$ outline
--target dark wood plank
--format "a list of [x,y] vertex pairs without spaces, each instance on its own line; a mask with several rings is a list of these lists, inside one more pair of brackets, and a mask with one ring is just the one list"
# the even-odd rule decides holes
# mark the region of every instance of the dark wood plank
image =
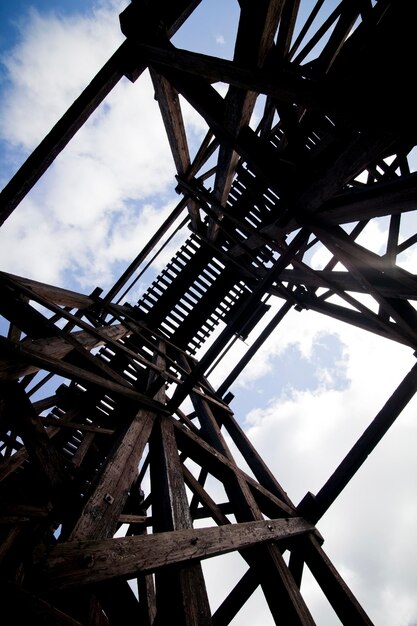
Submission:
[[41,296],[48,299],[58,305],[74,308],[83,309],[95,304],[95,299],[80,293],[23,277],[4,272],[0,272],[0,275],[8,278],[16,283],[24,286]]
[[71,539],[80,541],[92,537],[101,538],[112,536],[116,531],[120,515],[128,496],[129,490],[137,475],[137,468],[150,433],[156,414],[150,411],[140,410],[135,416],[112,456],[109,459],[102,471],[98,482],[92,494],[87,498],[80,515],[70,535]]
[[[69,335],[88,351],[101,345],[105,344],[107,338],[115,341],[125,336],[130,332],[120,324],[112,326],[97,328],[102,338],[101,340],[85,331],[75,331]],[[38,354],[52,357],[56,359],[63,359],[73,348],[73,344],[68,342],[65,336],[38,339],[31,341],[31,346],[34,347]],[[37,372],[40,368],[34,365],[24,364],[19,364],[18,359],[7,359],[0,356],[0,380],[10,379],[14,379]]]
[[40,369],[44,369],[70,379],[100,387],[107,390],[108,392],[117,394],[138,402],[144,406],[152,408],[166,413],[165,407],[130,387],[119,384],[92,373],[87,370],[71,365],[59,360],[44,356],[30,346],[21,344],[16,345],[0,337],[0,345],[1,349],[8,357],[36,364]]
[[[190,156],[179,97],[178,93],[166,79],[151,69],[150,72],[155,91],[155,95],[158,102],[176,168],[179,175],[183,175],[187,173],[190,168]],[[200,228],[201,221],[198,206],[194,200],[190,198],[188,202],[188,208],[193,228],[198,232]]]
[[[6,390],[3,385],[1,390],[7,414],[12,423],[16,423],[16,428],[25,445],[29,457],[43,477],[50,492],[50,497],[55,498],[60,497],[60,489],[64,489],[68,482],[68,477],[65,467],[64,461],[51,441],[29,399],[23,390],[15,383],[10,383]],[[12,465],[16,467],[14,460],[12,455]]]
[[[262,67],[267,55],[274,43],[274,38],[281,12],[283,0],[260,0],[256,4],[246,3],[242,5],[234,53],[234,63],[252,67]],[[249,124],[257,98],[257,93],[253,91],[243,91],[230,85],[225,98],[225,125],[233,136],[237,136],[242,128]],[[223,207],[225,204],[230,190],[239,156],[231,146],[222,143],[220,147],[214,187],[214,194]],[[208,231],[208,237],[212,240],[216,238],[219,228],[216,222],[212,222]]]
[[150,535],[102,540],[80,541],[72,541],[57,545],[46,558],[47,571],[42,574],[50,589],[67,588],[117,578],[128,578],[140,573],[150,573],[170,565],[199,560],[266,542],[277,541],[315,530],[311,524],[300,518],[284,518],[276,520],[268,520],[199,529],[186,529]]

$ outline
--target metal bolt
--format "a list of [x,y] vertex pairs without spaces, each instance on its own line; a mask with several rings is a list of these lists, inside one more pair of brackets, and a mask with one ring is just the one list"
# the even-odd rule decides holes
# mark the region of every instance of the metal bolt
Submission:
[[88,555],[84,555],[81,560],[81,563],[83,566],[88,568],[93,566],[94,564],[94,558],[92,555],[86,554]]
[[113,504],[114,500],[114,499],[111,495],[107,493],[104,497],[104,501],[110,505]]

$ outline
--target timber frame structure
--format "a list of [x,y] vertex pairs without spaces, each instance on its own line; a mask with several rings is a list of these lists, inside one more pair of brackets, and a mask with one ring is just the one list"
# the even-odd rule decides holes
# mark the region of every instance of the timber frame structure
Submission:
[[[404,0],[341,0],[318,26],[315,20],[325,0],[309,3],[310,13],[299,26],[300,0],[239,0],[240,14],[233,61],[176,48],[170,40],[201,3],[197,0],[135,0],[119,16],[125,41],[1,192],[1,223],[6,219],[123,75],[134,81],[148,68],[177,169],[178,206],[108,293],[82,294],[6,273],[0,273],[0,313],[9,330],[0,340],[0,534],[0,572],[5,604],[10,603],[14,616],[44,624],[81,625],[228,625],[260,585],[274,622],[291,626],[315,623],[299,588],[306,563],[343,625],[372,624],[324,551],[317,524],[417,390],[417,365],[412,369],[320,491],[294,504],[248,440],[228,405],[230,387],[257,350],[292,308],[315,310],[417,350],[417,278],[397,263],[398,256],[417,243],[417,233],[399,241],[402,215],[417,209],[417,173],[413,173],[412,152],[417,143],[416,90],[400,71],[415,54],[414,4]],[[235,550],[242,556],[242,577],[214,612],[210,606],[201,560]],[[128,290],[177,221],[190,235],[136,304],[124,301]],[[213,388],[207,373],[237,337],[247,338],[268,312],[270,297],[282,304],[217,390]],[[181,111],[180,93],[205,120],[210,131],[192,160]],[[382,217],[390,219],[384,255],[378,255],[355,241],[369,223]],[[320,272],[309,265],[310,251],[321,244],[333,257]],[[223,486],[222,499],[217,502],[209,489],[213,477]],[[242,470],[231,453],[230,439],[248,466]],[[255,129],[249,124],[260,101],[263,109]],[[220,82],[229,86],[223,97],[213,85]],[[114,536],[126,524],[125,536]]]

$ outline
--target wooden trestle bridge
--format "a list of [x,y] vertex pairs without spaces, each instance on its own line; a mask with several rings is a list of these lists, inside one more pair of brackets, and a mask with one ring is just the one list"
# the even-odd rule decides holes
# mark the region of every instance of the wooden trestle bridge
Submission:
[[[1,192],[1,222],[7,219],[55,158],[123,76],[133,81],[149,69],[176,167],[179,204],[107,294],[99,289],[87,295],[6,273],[0,273],[0,314],[9,324],[0,341],[0,535],[0,573],[5,605],[12,607],[14,620],[29,619],[35,624],[90,625],[228,625],[260,586],[274,622],[291,626],[314,623],[299,587],[306,564],[343,625],[372,624],[322,548],[324,542],[316,525],[417,390],[417,366],[411,370],[319,492],[295,505],[251,444],[228,405],[230,387],[263,342],[292,308],[313,310],[417,349],[417,277],[397,264],[397,257],[417,243],[417,233],[399,240],[402,215],[417,209],[417,178],[411,158],[417,141],[416,94],[406,65],[416,59],[413,3],[402,0],[352,0],[335,2],[324,20],[315,19],[326,0],[304,3],[299,0],[239,0],[240,14],[233,61],[176,48],[170,40],[198,6],[201,0],[135,0],[120,15],[124,42]],[[225,591],[225,602],[212,611],[200,561],[234,550],[242,556],[242,578]],[[189,236],[137,303],[129,301],[129,286],[179,219]],[[281,305],[219,388],[214,389],[206,374],[236,337],[247,338],[268,311],[271,297]],[[205,119],[209,130],[193,160],[190,156],[179,94]],[[389,217],[384,255],[379,255],[355,241],[367,225],[381,217]],[[317,271],[309,263],[313,246],[323,246],[333,255],[325,268]],[[208,487],[212,476],[224,486],[224,500],[216,502]],[[250,469],[239,468],[226,441],[232,440]],[[250,123],[256,106],[262,108],[256,128]],[[218,81],[228,86],[224,97],[214,86]],[[122,525],[128,526],[124,537],[114,537]]]

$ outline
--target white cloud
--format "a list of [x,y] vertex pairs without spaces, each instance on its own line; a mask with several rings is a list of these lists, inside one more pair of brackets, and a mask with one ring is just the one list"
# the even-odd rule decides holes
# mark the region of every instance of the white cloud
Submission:
[[[112,283],[120,269],[117,263],[127,264],[139,251],[178,199],[173,192],[175,168],[150,79],[147,72],[134,84],[123,78],[52,165],[44,176],[5,224],[0,232],[0,264],[3,270],[61,284],[64,275],[77,288],[91,289],[96,285],[106,287]],[[117,47],[122,39],[118,23],[120,3],[101,3],[91,15],[64,17],[32,11],[21,25],[21,41],[6,59],[9,76],[4,108],[0,116],[0,132],[9,149],[14,148],[20,159],[38,143]],[[186,122],[196,138],[206,131],[200,118],[185,107]]]
[[[417,436],[415,417],[416,400],[414,399],[392,427],[384,440],[371,455],[342,494],[317,525],[325,539],[324,547],[375,623],[385,626],[410,623],[417,615],[417,601],[414,594],[417,578],[414,565],[417,555],[410,533],[417,516],[417,504],[409,499],[410,492],[414,491],[417,462],[413,443]],[[414,362],[411,350],[360,331],[339,324],[340,335],[348,346],[347,377],[351,382],[344,390],[329,390],[319,387],[272,398],[267,408],[254,410],[247,416],[246,423],[248,435],[291,498],[297,503],[308,490],[314,493],[318,491],[381,408]],[[307,594],[318,623],[325,626],[335,624],[335,619],[317,589],[307,584]],[[315,330],[326,325],[326,320],[310,314],[311,325]],[[286,344],[288,327],[276,333]],[[301,331],[300,343],[304,343],[307,333]]]
[[117,15],[121,2],[103,2],[89,15],[76,15],[63,17],[53,11],[43,14],[33,9],[29,9],[26,15],[22,16],[19,26],[20,34],[20,43],[2,60],[8,72],[10,83],[3,100],[3,109],[0,121],[1,133],[7,140],[28,150],[33,148],[78,95],[122,41],[123,37],[118,26]]

